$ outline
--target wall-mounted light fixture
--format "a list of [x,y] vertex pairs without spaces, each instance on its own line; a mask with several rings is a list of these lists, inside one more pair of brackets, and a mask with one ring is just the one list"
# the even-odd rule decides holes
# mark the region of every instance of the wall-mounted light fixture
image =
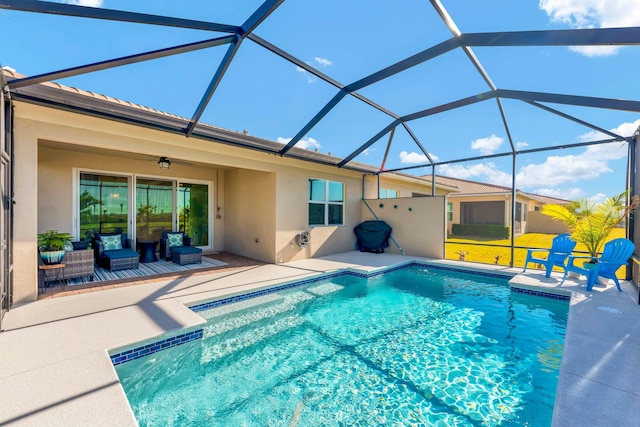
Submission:
[[171,161],[167,158],[163,156],[159,158],[158,162],[157,162],[161,170],[162,169],[169,169],[171,164]]

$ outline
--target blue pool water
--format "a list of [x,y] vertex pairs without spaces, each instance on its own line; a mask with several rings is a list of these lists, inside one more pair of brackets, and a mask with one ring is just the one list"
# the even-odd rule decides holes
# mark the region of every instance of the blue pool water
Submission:
[[140,426],[535,426],[550,426],[552,416],[569,302],[511,292],[506,279],[429,268],[424,266],[413,266],[369,278],[344,275],[200,312],[208,321],[202,338],[115,366]]

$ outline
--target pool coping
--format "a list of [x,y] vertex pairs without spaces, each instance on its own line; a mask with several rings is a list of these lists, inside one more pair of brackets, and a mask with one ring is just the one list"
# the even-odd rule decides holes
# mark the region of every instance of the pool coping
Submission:
[[240,293],[340,269],[354,269],[365,272],[418,261],[464,269],[490,271],[514,276],[511,282],[520,288],[541,289],[550,293],[571,293],[569,316],[553,421],[554,426],[611,425],[637,426],[634,415],[640,407],[640,386],[635,378],[640,374],[637,362],[640,340],[634,326],[640,321],[640,308],[635,303],[633,285],[623,282],[623,293],[610,286],[586,292],[583,281],[569,279],[561,286],[559,274],[546,279],[542,272],[533,270],[523,274],[517,269],[453,261],[427,259],[390,254],[367,254],[349,252],[277,265],[269,264],[233,272],[162,281],[135,286],[35,302],[14,308],[5,317],[3,325],[7,329],[0,334],[0,356],[5,368],[0,374],[0,399],[7,410],[0,414],[0,424],[23,425],[137,425],[106,349],[118,348],[202,325],[203,319],[185,306],[204,299]]

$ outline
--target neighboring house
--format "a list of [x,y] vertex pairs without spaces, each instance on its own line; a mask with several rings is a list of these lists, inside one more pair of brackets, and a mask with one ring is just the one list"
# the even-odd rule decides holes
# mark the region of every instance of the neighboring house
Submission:
[[[195,244],[206,252],[225,251],[272,263],[278,263],[353,250],[355,243],[354,226],[375,215],[395,228],[393,234],[409,255],[443,258],[445,234],[445,196],[455,189],[445,183],[432,186],[430,180],[398,173],[377,175],[378,167],[351,162],[344,168],[335,167],[340,159],[308,150],[294,148],[285,156],[276,155],[284,145],[253,136],[199,123],[188,139],[182,132],[190,120],[138,105],[54,83],[41,83],[12,91],[10,103],[5,97],[2,116],[3,194],[12,194],[12,198],[5,197],[4,226],[0,230],[5,246],[3,285],[14,304],[34,300],[37,296],[37,234],[52,229],[69,232],[77,239],[88,239],[95,233],[120,230],[133,239],[157,239],[162,231],[183,230],[190,234]],[[311,232],[308,246],[297,245],[296,237],[303,231]],[[5,81],[23,77],[4,69]],[[377,200],[381,197],[396,197],[391,201]],[[413,194],[437,196],[413,198]]]
[[[453,224],[491,224],[505,226],[511,225],[512,211],[512,192],[510,187],[496,185],[438,175],[435,179],[436,183],[456,188],[456,192],[450,193],[447,198],[447,231],[451,233]],[[520,191],[516,189],[514,233],[518,235],[528,232],[544,232],[541,223],[550,228],[549,221],[537,219],[533,221],[536,225],[532,230],[529,223],[530,216],[539,217],[536,213],[540,211],[542,206],[549,203],[558,204],[566,204],[570,201]],[[424,176],[425,179],[430,179],[430,176]]]

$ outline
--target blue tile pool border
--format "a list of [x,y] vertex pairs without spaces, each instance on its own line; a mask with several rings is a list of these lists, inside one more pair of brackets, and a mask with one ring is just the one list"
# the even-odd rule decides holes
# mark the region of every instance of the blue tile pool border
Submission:
[[203,339],[203,329],[198,329],[187,332],[158,341],[138,347],[110,355],[111,362],[114,366],[152,354],[162,350],[180,345],[191,341]]
[[530,295],[539,296],[547,298],[566,301],[570,301],[570,295],[568,295],[546,292],[541,290],[537,290],[525,288],[521,288],[516,286],[511,286],[511,291],[513,292]]
[[[324,274],[310,278],[274,286],[264,289],[188,306],[194,312],[199,312],[249,299],[330,279],[343,276],[352,276],[364,278],[370,278],[402,269],[412,267],[418,267],[436,270],[448,271],[501,279],[511,279],[515,275],[496,272],[460,269],[455,267],[414,261],[369,273],[358,272],[347,270]],[[114,366],[192,341],[203,339],[203,329],[197,329],[174,336],[110,355],[111,362]],[[570,300],[569,295],[560,295],[542,291],[512,287],[510,291],[560,300]]]
[[348,270],[325,274],[302,280],[283,284],[261,290],[233,296],[188,306],[188,308],[195,312],[199,312],[225,305],[288,289],[310,284],[325,280],[343,276],[352,276],[366,278],[370,278],[402,269],[410,267],[420,267],[460,273],[466,273],[474,275],[504,279],[510,279],[514,275],[492,272],[488,272],[473,270],[466,270],[448,266],[431,264],[413,261],[408,263],[369,273],[357,272]]

